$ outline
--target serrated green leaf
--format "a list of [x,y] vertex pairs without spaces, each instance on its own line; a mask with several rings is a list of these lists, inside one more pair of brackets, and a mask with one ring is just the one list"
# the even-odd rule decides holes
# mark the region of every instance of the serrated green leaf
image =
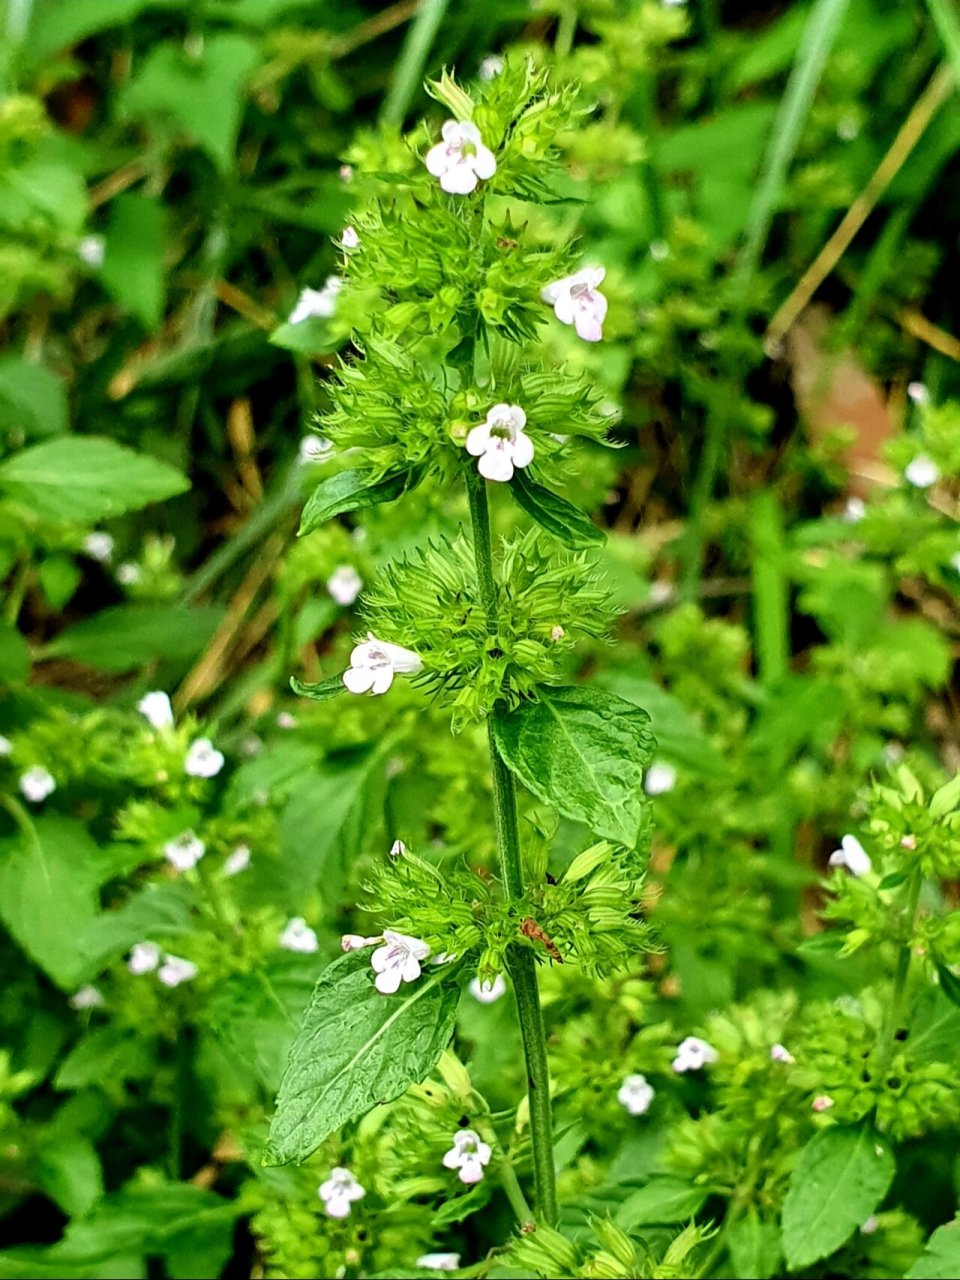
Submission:
[[623,1230],[632,1231],[635,1227],[682,1222],[694,1216],[702,1206],[708,1196],[706,1190],[679,1179],[671,1177],[657,1177],[627,1197],[616,1210],[615,1221]]
[[290,686],[293,692],[300,696],[319,702],[324,702],[345,691],[342,676],[338,675],[316,683],[306,683],[295,677],[290,678]]
[[29,436],[47,436],[61,433],[67,429],[67,408],[66,387],[63,380],[42,364],[15,356],[8,356],[0,360],[0,428],[7,430],[12,428]]
[[335,516],[367,508],[396,499],[416,486],[423,477],[419,469],[405,469],[389,473],[378,480],[362,470],[351,470],[340,472],[324,480],[309,497],[304,508],[298,533],[300,537],[320,527]]
[[577,548],[605,542],[605,534],[585,513],[565,499],[531,480],[522,469],[514,471],[513,480],[508,487],[517,505],[545,530],[566,545]]
[[643,788],[643,770],[650,761],[656,746],[647,712],[620,698],[594,689],[569,687],[542,690],[538,701],[494,718],[494,730],[498,748],[509,768],[537,798],[554,806],[564,816],[585,823],[594,833],[631,848],[639,841],[647,801]]
[[395,996],[384,996],[375,989],[369,953],[349,953],[333,962],[318,981],[285,1070],[264,1158],[266,1164],[298,1163],[308,1158],[330,1134],[379,1103],[391,1101],[428,1074],[451,1038],[460,991],[452,975],[438,972],[403,987]]
[[809,1266],[839,1249],[877,1208],[889,1188],[895,1172],[895,1161],[888,1145],[868,1123],[854,1127],[835,1126],[819,1131],[805,1147],[793,1172],[783,1207],[782,1222],[782,1244],[788,1267],[793,1270]]
[[936,1229],[928,1240],[923,1254],[905,1274],[904,1280],[952,1280],[960,1274],[960,1218],[952,1221]]
[[750,1277],[754,1280],[768,1280],[778,1274],[782,1258],[779,1229],[776,1222],[761,1219],[754,1206],[750,1206],[743,1217],[729,1222],[724,1228],[724,1239],[733,1267],[733,1275],[740,1277]]

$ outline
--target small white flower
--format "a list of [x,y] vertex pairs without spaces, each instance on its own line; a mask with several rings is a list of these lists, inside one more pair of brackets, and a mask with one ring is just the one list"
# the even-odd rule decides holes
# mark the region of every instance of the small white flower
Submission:
[[415,1266],[422,1269],[442,1271],[453,1271],[459,1268],[460,1262],[460,1254],[452,1252],[436,1252],[422,1255],[416,1259]]
[[601,267],[585,267],[579,271],[550,284],[541,291],[541,298],[552,306],[558,320],[565,324],[572,324],[581,338],[587,341],[599,341],[602,337],[602,325],[606,315],[608,306],[606,298],[598,289],[605,276],[605,269]]
[[164,691],[154,691],[146,694],[137,702],[137,710],[143,715],[153,728],[159,730],[173,725],[174,717],[170,697]]
[[128,958],[127,965],[129,972],[137,977],[157,969],[160,962],[160,948],[153,942],[148,941],[134,944]]
[[550,640],[555,643],[559,642],[565,635],[565,631],[561,624],[556,624],[551,628],[550,635]]
[[378,640],[369,632],[367,640],[355,646],[351,653],[350,668],[343,673],[342,679],[346,689],[355,694],[372,693],[377,696],[385,693],[390,687],[396,674],[415,674],[422,670],[422,661],[416,653],[401,646]]
[[124,562],[116,569],[116,575],[118,582],[125,586],[130,586],[138,584],[142,578],[142,570],[137,564],[130,562]]
[[302,438],[299,447],[298,457],[301,464],[306,464],[318,461],[331,452],[334,444],[328,439],[315,435],[309,435]]
[[302,290],[288,319],[288,324],[297,325],[310,318],[329,318],[335,313],[337,298],[343,287],[343,280],[339,277],[330,275],[320,290],[306,288]]
[[496,171],[496,161],[494,155],[483,143],[479,130],[470,122],[460,122],[449,120],[442,125],[441,133],[443,141],[431,148],[425,159],[426,168],[432,175],[439,178],[441,188],[447,193],[465,195],[474,191],[480,180],[490,179]]
[[813,1099],[811,1106],[813,1111],[817,1113],[822,1113],[835,1106],[834,1101],[829,1095],[819,1095]]
[[362,935],[350,934],[342,935],[341,942],[341,949],[345,952],[361,949],[381,943],[384,940],[382,935],[367,937]]
[[490,1004],[499,1000],[506,993],[506,984],[504,978],[500,973],[491,981],[487,980],[482,981],[477,977],[472,978],[468,986],[468,990],[471,996],[482,1004]]
[[186,959],[172,955],[167,954],[157,972],[158,981],[169,988],[174,988],[185,982],[192,980],[197,975],[198,969],[196,964]]
[[326,1214],[332,1218],[341,1219],[349,1216],[352,1204],[365,1196],[365,1188],[361,1185],[350,1171],[342,1167],[336,1167],[331,1172],[328,1179],[318,1187],[318,1196],[323,1201]]
[[515,467],[525,468],[534,458],[534,445],[525,432],[526,416],[524,410],[518,405],[498,403],[488,411],[485,422],[473,428],[468,434],[465,444],[468,453],[479,458],[478,471],[488,480],[506,482],[512,479]]
[[498,76],[504,70],[504,59],[498,55],[492,54],[487,56],[481,61],[478,73],[481,80],[489,82]]
[[951,567],[957,572],[960,573],[960,551],[951,557],[950,562]]
[[251,851],[247,845],[241,844],[232,851],[225,860],[223,866],[224,874],[231,877],[241,873],[251,865]]
[[216,776],[221,770],[225,761],[223,753],[216,749],[208,738],[198,738],[191,743],[184,762],[184,770],[190,776],[207,779]]
[[658,262],[666,260],[670,254],[670,248],[668,242],[661,240],[655,240],[650,243],[649,248],[649,252],[652,259]]
[[84,263],[92,268],[97,269],[103,266],[105,255],[105,241],[103,236],[93,234],[82,237],[77,246],[77,254]]
[[41,766],[33,766],[22,775],[19,780],[19,785],[21,792],[26,799],[32,803],[41,803],[56,790],[56,781],[50,772]]
[[650,766],[646,773],[644,781],[644,789],[648,795],[654,796],[669,792],[674,788],[677,778],[677,772],[674,766],[664,761],[657,761]]
[[872,869],[872,862],[859,840],[855,836],[848,834],[842,837],[840,849],[834,851],[829,857],[828,865],[832,867],[845,867],[854,877],[860,877],[870,873]]
[[310,954],[317,952],[319,946],[316,933],[306,922],[302,917],[294,917],[289,920],[279,938],[279,945],[284,949],[295,952]]
[[857,496],[853,496],[847,499],[841,518],[844,522],[850,524],[859,523],[865,517],[867,509],[865,501],[861,498]]
[[405,843],[401,839],[396,839],[391,846],[388,852],[391,858],[398,858],[406,855],[407,851]]
[[344,607],[348,607],[354,603],[363,586],[363,582],[357,570],[352,565],[339,565],[327,581],[327,589],[330,595],[336,603]]
[[783,1044],[777,1043],[770,1048],[770,1056],[771,1060],[787,1064],[794,1064],[795,1058]]
[[443,1166],[449,1169],[456,1169],[461,1182],[468,1185],[481,1181],[484,1176],[484,1167],[490,1162],[492,1151],[490,1145],[482,1141],[479,1135],[472,1128],[457,1131],[453,1138],[453,1146],[443,1156]]
[[352,181],[354,176],[354,171],[352,166],[348,164],[343,164],[339,170],[339,176],[343,182],[348,183]]
[[91,985],[86,985],[77,990],[70,998],[69,1003],[72,1008],[79,1011],[102,1007],[105,1002],[102,993],[95,987]]
[[930,395],[928,387],[922,381],[911,381],[907,387],[907,395],[913,403],[923,405],[929,403],[930,399]]
[[177,871],[185,872],[193,869],[205,854],[205,844],[191,829],[182,833],[169,841],[163,847],[163,855]]
[[935,461],[927,455],[920,453],[907,466],[904,471],[904,477],[912,485],[918,488],[925,489],[936,483],[940,477],[940,471]]
[[630,1074],[623,1082],[617,1094],[617,1098],[621,1105],[633,1116],[643,1115],[647,1113],[655,1095],[655,1091],[643,1074]]
[[869,1235],[875,1233],[879,1225],[878,1218],[874,1215],[870,1215],[864,1222],[860,1228],[861,1234]]
[[677,1073],[698,1070],[717,1061],[719,1056],[715,1048],[705,1041],[697,1037],[686,1037],[677,1048],[675,1057],[672,1064],[672,1069]]
[[12,751],[12,742],[6,737],[0,734],[0,757],[10,755]]
[[94,531],[87,535],[83,543],[83,551],[90,557],[101,563],[107,563],[111,560],[115,545],[114,538],[108,533],[101,531]]
[[285,730],[289,730],[296,727],[297,721],[294,715],[288,711],[281,711],[276,718],[276,724],[278,728]]
[[346,226],[341,234],[340,243],[341,247],[348,250],[358,248],[361,240],[355,228],[351,226]]
[[375,987],[382,994],[394,994],[402,984],[415,981],[421,974],[421,961],[430,956],[430,947],[421,940],[389,930],[384,930],[383,943],[371,956],[371,964],[376,974]]

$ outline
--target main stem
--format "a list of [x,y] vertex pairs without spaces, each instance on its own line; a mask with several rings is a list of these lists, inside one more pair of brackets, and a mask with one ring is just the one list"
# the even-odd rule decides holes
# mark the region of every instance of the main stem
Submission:
[[[529,949],[516,945],[511,948],[507,963],[514,987],[526,1066],[537,1214],[541,1220],[553,1225],[558,1217],[553,1148],[553,1139],[545,1026],[539,997],[534,956]],[[515,783],[497,748],[492,723],[488,721],[488,737],[491,760],[496,831],[503,881],[508,898],[521,898],[524,889]],[[485,479],[470,465],[466,473],[476,563],[480,592],[490,635],[498,634],[498,610]]]

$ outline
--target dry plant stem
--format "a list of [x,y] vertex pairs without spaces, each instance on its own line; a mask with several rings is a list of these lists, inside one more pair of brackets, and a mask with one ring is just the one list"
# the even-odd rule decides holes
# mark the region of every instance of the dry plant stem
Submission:
[[[534,1170],[536,1215],[541,1220],[553,1225],[557,1219],[557,1211],[552,1122],[544,1022],[539,996],[534,955],[529,949],[516,945],[509,951],[508,967],[513,982],[525,1058]],[[509,898],[520,898],[524,890],[515,783],[496,746],[491,723],[488,728],[498,849],[505,889]],[[490,635],[497,635],[497,604],[486,483],[471,464],[465,470],[472,525],[474,550],[481,596]]]

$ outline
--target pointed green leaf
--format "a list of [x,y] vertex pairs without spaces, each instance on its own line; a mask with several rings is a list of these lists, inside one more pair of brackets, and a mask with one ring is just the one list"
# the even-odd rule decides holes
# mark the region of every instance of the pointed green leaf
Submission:
[[306,683],[295,677],[290,678],[290,686],[293,692],[300,696],[319,702],[324,702],[344,692],[345,688],[341,674],[316,683]]
[[585,513],[565,499],[531,480],[524,471],[517,469],[508,487],[517,505],[544,529],[566,545],[577,548],[605,542],[605,534]]
[[392,472],[378,479],[361,470],[351,470],[340,472],[324,480],[310,496],[305,505],[299,530],[300,537],[311,532],[335,516],[394,500],[417,485],[422,478],[422,470],[412,468]]
[[905,1274],[905,1280],[952,1280],[960,1274],[960,1218],[952,1221],[936,1229],[928,1240],[924,1253]]

